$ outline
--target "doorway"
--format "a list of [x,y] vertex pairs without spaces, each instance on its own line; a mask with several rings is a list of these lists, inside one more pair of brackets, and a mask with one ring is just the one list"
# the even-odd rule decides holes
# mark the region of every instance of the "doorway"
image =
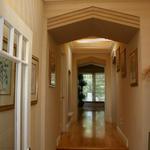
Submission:
[[[91,65],[92,64],[88,65],[80,66],[78,69],[78,98],[79,104],[78,106],[83,108],[84,110],[86,109],[90,110],[103,109],[104,111],[105,101],[105,70],[103,66]],[[82,80],[81,78],[82,76]]]

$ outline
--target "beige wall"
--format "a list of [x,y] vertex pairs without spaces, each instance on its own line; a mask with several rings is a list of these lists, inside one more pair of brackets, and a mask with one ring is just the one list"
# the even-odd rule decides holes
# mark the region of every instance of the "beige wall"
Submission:
[[[46,95],[45,112],[45,150],[56,149],[57,139],[60,133],[60,112],[60,56],[61,52],[60,48],[50,36],[48,36],[48,45],[46,53],[47,54],[45,58],[46,62],[46,90]],[[56,87],[54,88],[49,86],[49,49],[53,49],[56,53]]]
[[[70,111],[71,113],[72,111],[72,105],[71,105],[72,103],[71,98],[68,98],[71,96],[72,86],[71,87],[72,79],[72,54],[71,49],[69,45],[70,44],[64,44],[60,46],[61,48],[61,66],[60,64],[61,70],[61,75],[60,73],[61,79],[61,87],[60,92],[61,90],[61,96],[59,97],[63,98],[62,97],[64,98],[62,99],[61,100],[61,105],[60,105],[63,115],[60,114],[62,119],[60,123],[61,124],[62,124],[61,130],[62,132],[66,132],[70,124],[71,118],[70,119],[68,115]],[[70,76],[69,74],[70,71]],[[70,81],[69,79],[70,77]]]
[[[117,115],[117,125],[123,132],[127,138],[129,143],[129,149],[133,150],[136,149],[143,149],[145,139],[143,130],[145,123],[143,122],[144,114],[143,115],[144,109],[143,104],[144,102],[142,98],[142,88],[141,81],[142,83],[141,76],[141,50],[139,42],[139,33],[137,33],[129,43],[128,45],[118,44],[119,47],[120,45],[121,51],[125,48],[126,48],[127,64],[127,75],[126,79],[121,77],[121,72],[116,72],[116,68],[114,68],[115,75],[116,81],[116,87],[115,91],[116,95]],[[130,79],[129,56],[137,47],[138,49],[138,63],[139,81],[139,85],[136,87],[131,87],[130,84]],[[140,144],[137,144],[137,141],[139,141]],[[141,139],[138,139],[140,135]]]
[[[39,58],[40,66],[40,71],[41,69],[41,64],[42,44],[43,23],[43,4],[42,0],[6,0],[6,2],[27,25],[32,31],[33,33],[33,46],[32,51],[33,49],[33,55]],[[39,89],[39,95],[38,104],[35,105],[31,107],[31,148],[34,150],[41,150],[41,137],[42,139],[41,132],[41,122],[42,124],[41,117],[41,101],[43,100],[41,97],[41,74],[40,72]],[[14,122],[12,117],[13,115],[13,109],[12,111],[0,112],[0,115],[4,115],[2,116],[9,119],[8,120],[12,123],[9,123],[5,121],[5,128],[7,124],[7,128],[10,133],[14,133],[13,132],[13,126]],[[12,141],[12,134],[10,135],[6,135],[10,137],[8,137],[8,141],[6,142]],[[3,139],[5,139],[3,133]],[[10,146],[8,143],[6,144]],[[2,139],[1,136],[0,139]]]
[[[63,132],[67,130],[68,118],[68,98],[68,73],[69,69],[72,73],[71,68],[72,54],[68,45],[67,44],[61,45],[60,45],[54,41],[52,37],[50,35],[46,35],[48,36],[47,44],[48,42],[47,51],[44,52],[46,57],[45,56],[46,64],[46,81],[49,81],[49,49],[53,49],[56,53],[56,86],[57,87],[53,88],[49,86],[49,82],[46,82],[46,86],[45,91],[46,95],[45,112],[45,150],[54,149],[56,149],[60,136],[61,132]],[[63,100],[60,98],[64,96]]]

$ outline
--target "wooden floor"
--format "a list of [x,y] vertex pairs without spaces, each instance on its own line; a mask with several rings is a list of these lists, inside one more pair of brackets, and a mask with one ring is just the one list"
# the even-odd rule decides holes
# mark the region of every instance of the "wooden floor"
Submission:
[[78,122],[72,125],[72,126],[69,130],[69,132],[64,134],[61,139],[57,149],[59,150],[72,149],[76,150],[78,149],[87,150],[91,150],[95,149],[100,150],[127,150],[120,138],[116,130],[111,124],[107,123],[105,123],[104,118],[104,111],[99,111],[80,111],[80,114]]

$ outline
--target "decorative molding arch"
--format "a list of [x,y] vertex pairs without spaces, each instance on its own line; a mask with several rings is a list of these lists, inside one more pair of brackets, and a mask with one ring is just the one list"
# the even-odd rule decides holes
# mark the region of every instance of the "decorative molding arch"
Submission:
[[135,16],[128,14],[107,9],[97,7],[93,6],[89,7],[74,11],[64,14],[49,18],[48,17],[47,24],[48,30],[50,30],[63,26],[77,22],[89,19],[97,19],[112,22],[128,26],[139,29],[140,25],[140,18],[137,16]]
[[105,66],[106,64],[106,60],[104,59],[99,58],[95,57],[84,57],[86,58],[81,58],[77,60],[77,65],[79,66],[88,64],[92,64]]

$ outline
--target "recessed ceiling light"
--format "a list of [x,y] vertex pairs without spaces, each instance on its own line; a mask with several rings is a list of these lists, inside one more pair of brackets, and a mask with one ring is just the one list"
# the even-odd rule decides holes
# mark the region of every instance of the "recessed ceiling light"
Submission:
[[88,39],[83,39],[75,41],[78,43],[93,43],[100,42],[111,41],[113,41],[108,39],[102,38],[86,38]]

